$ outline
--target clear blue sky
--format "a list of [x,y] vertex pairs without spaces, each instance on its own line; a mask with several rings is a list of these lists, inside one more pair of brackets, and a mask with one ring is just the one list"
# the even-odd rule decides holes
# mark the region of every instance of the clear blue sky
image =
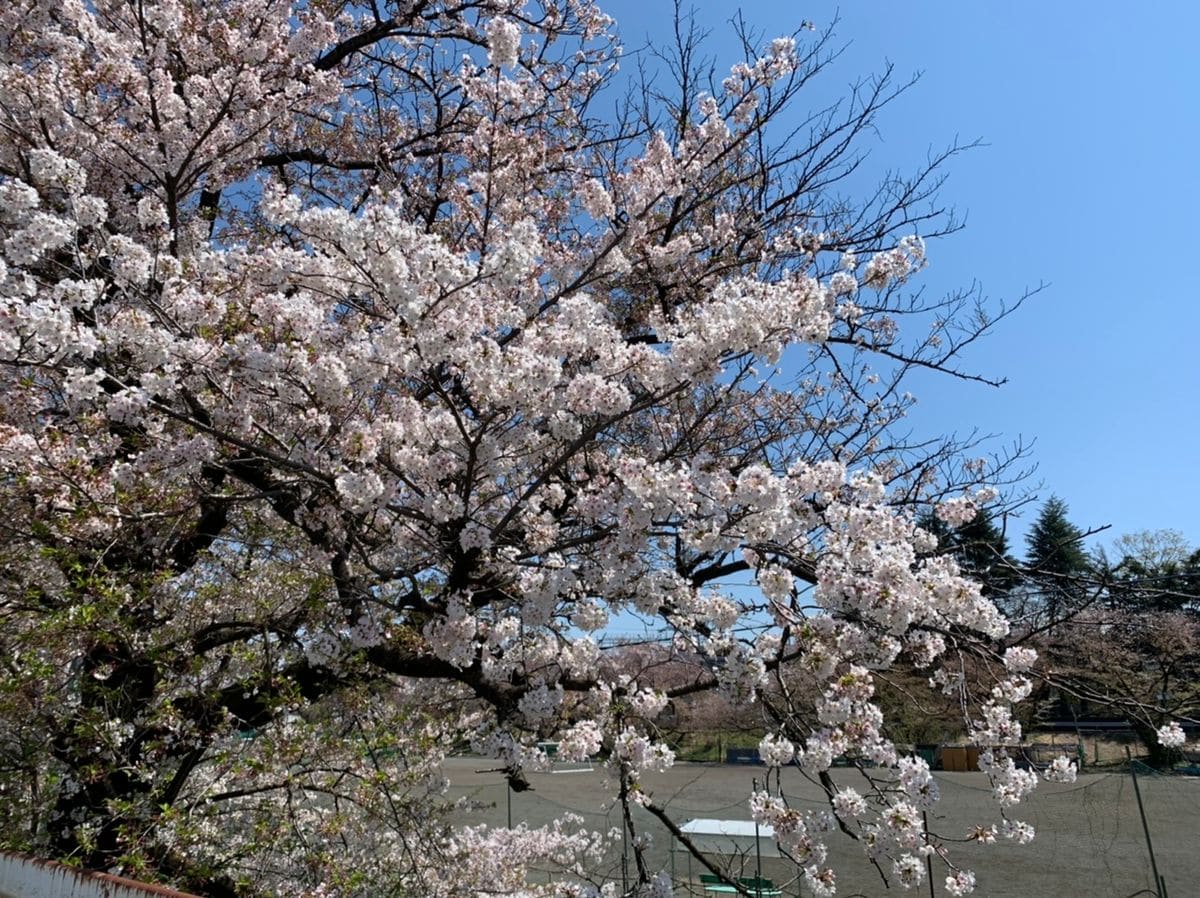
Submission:
[[[982,139],[987,145],[953,161],[943,197],[967,215],[967,230],[930,246],[929,289],[943,291],[977,281],[992,298],[1017,298],[1027,286],[1050,285],[967,357],[978,372],[1010,378],[999,390],[923,379],[914,389],[921,401],[913,423],[928,432],[982,430],[1033,441],[1040,495],[1061,494],[1080,526],[1113,525],[1100,544],[1133,530],[1175,528],[1200,545],[1200,224],[1200,3],[1162,1],[1144,9],[1110,2],[921,2],[795,3],[767,0],[741,5],[747,20],[769,37],[791,32],[806,18],[821,28],[839,15],[838,38],[850,45],[813,94],[824,97],[892,61],[899,77],[921,71],[921,82],[885,116],[870,159],[875,167],[910,167],[954,140]],[[670,0],[617,0],[605,4],[630,50],[670,35]],[[713,31],[708,46],[723,70],[737,59],[729,22],[737,3],[695,3],[697,20]],[[1009,526],[1018,550],[1032,511]]]

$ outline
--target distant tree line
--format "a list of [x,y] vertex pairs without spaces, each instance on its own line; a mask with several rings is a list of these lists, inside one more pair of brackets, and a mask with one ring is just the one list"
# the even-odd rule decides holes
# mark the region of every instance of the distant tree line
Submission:
[[[961,568],[982,584],[984,593],[1003,608],[1014,628],[990,661],[981,655],[973,663],[986,668],[1011,644],[1037,649],[1041,660],[1032,673],[1036,689],[1024,721],[1027,733],[1050,722],[1130,724],[1151,763],[1165,765],[1180,761],[1181,751],[1160,745],[1156,731],[1174,720],[1200,735],[1200,550],[1174,529],[1147,530],[1124,534],[1107,545],[1089,551],[1084,542],[1096,534],[1071,520],[1068,502],[1053,494],[1043,503],[1025,537],[1023,557],[1010,548],[1004,514],[984,509],[970,522],[952,527],[930,512],[920,524],[939,538],[935,553],[953,555]],[[699,745],[710,747],[765,731],[765,714],[776,695],[769,687],[760,696],[762,702],[734,704],[708,693],[676,699],[659,722],[685,753]],[[878,698],[886,709],[893,740],[908,744],[955,741],[964,737],[961,708],[953,695],[928,696],[918,675],[879,677]],[[609,662],[645,681],[675,688],[709,674],[702,659],[681,654],[670,645],[648,640],[624,644],[608,654]],[[801,688],[781,668],[777,690]]]
[[1057,720],[1127,720],[1144,744],[1153,764],[1169,764],[1179,759],[1180,751],[1160,745],[1156,731],[1173,720],[1187,726],[1200,719],[1200,548],[1191,545],[1181,533],[1172,529],[1145,530],[1122,535],[1108,546],[1089,551],[1083,543],[1091,533],[1071,520],[1067,503],[1055,495],[1045,501],[1026,536],[1024,558],[1017,558],[1010,550],[1003,521],[985,511],[962,527],[950,528],[931,515],[924,523],[939,536],[939,552],[950,552],[1008,614],[1015,628],[1011,639],[1039,650],[1042,660],[1038,669],[1044,716]]

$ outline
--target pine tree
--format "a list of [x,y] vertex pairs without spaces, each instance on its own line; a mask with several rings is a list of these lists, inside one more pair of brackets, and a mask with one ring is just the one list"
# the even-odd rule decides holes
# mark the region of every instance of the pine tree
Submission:
[[1082,597],[1082,590],[1076,579],[1090,570],[1091,563],[1082,543],[1085,532],[1068,519],[1069,509],[1065,501],[1052,495],[1043,506],[1038,518],[1026,538],[1028,575],[1040,592],[1043,605],[1051,622],[1056,620],[1065,608],[1075,604]]
[[975,519],[959,527],[952,527],[931,514],[921,521],[921,526],[937,535],[939,542],[939,552],[951,552],[965,573],[983,584],[985,594],[998,601],[1018,583],[1018,563],[1009,552],[1008,541],[1002,529],[996,524],[995,517],[986,511],[982,511]]
[[1055,574],[1067,576],[1081,574],[1089,569],[1088,557],[1082,546],[1083,531],[1068,519],[1069,508],[1063,499],[1052,495],[1044,505],[1037,520],[1027,537],[1027,563],[1034,573]]

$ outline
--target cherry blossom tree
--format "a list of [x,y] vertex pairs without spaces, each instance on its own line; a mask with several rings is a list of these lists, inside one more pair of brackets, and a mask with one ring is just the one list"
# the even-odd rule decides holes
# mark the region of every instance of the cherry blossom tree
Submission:
[[[793,809],[768,787],[751,800],[818,895],[834,892],[822,838],[834,825],[857,837],[886,880],[916,884],[931,854],[954,895],[974,882],[919,814],[937,798],[927,767],[894,748],[872,698],[874,671],[913,664],[961,699],[974,739],[998,747],[1020,738],[1008,706],[1028,692],[1026,652],[1008,653],[1008,673],[973,693],[955,659],[1001,652],[1005,620],[915,521],[923,502],[951,526],[970,520],[996,470],[963,455],[970,442],[907,437],[905,375],[919,367],[966,378],[958,353],[1005,314],[965,294],[930,300],[909,282],[926,263],[926,240],[958,226],[936,200],[945,153],[853,202],[843,196],[882,108],[904,90],[887,71],[789,134],[783,129],[807,86],[832,60],[829,32],[752,42],[724,79],[697,62],[695,34],[680,28],[669,89],[651,81],[624,91],[613,23],[587,0],[402,0],[349,4],[327,0],[15,0],[0,7],[0,544],[3,671],[0,675],[0,819],[3,844],[91,867],[116,868],[216,895],[597,894],[588,869],[607,839],[567,821],[541,829],[449,825],[440,762],[464,741],[504,769],[515,790],[546,761],[536,742],[555,737],[565,757],[604,755],[615,801],[643,806],[678,831],[639,776],[673,761],[648,724],[673,696],[713,689],[750,703],[775,679],[764,754],[827,785],[832,814]],[[679,651],[708,661],[693,681],[663,692],[600,664],[597,636],[614,614],[637,614],[669,630]],[[998,751],[984,754],[1005,835],[1025,839],[1030,830],[1006,815],[1033,782]],[[838,789],[826,772],[836,755],[860,762],[867,787]],[[670,882],[635,849],[638,894],[667,894]],[[526,865],[546,861],[572,873],[554,887],[526,885]],[[734,594],[722,584],[738,574],[754,584]]]
[[1200,623],[1192,613],[1103,608],[1092,608],[1065,621],[1044,643],[1043,653],[1050,668],[1047,678],[1066,700],[1088,715],[1108,715],[1127,720],[1153,766],[1168,767],[1179,760],[1183,739],[1173,745],[1162,731],[1184,733],[1178,722],[1193,722],[1200,708],[1197,674],[1200,664]]

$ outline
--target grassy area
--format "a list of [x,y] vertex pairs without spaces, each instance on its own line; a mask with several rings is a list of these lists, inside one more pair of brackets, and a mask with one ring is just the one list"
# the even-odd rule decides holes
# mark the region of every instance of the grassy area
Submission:
[[757,748],[763,734],[734,730],[668,733],[664,737],[676,754],[677,760],[693,762],[724,762],[728,748]]

